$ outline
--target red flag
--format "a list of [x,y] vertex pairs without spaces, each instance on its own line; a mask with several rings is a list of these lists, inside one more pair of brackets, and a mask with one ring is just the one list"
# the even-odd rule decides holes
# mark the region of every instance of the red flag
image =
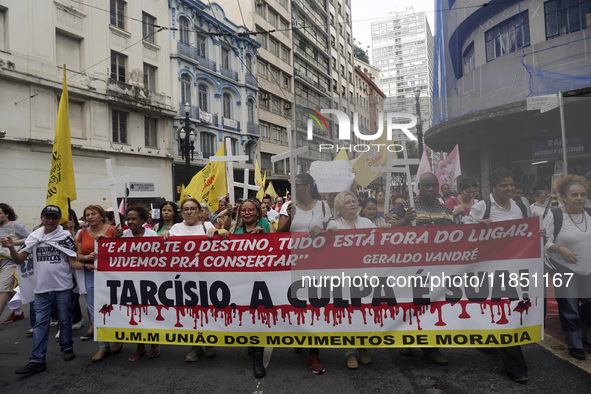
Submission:
[[414,191],[417,196],[419,193],[418,183],[419,183],[420,176],[425,173],[432,172],[432,169],[428,156],[425,146],[423,146],[423,151],[420,163],[417,171],[416,178],[416,182],[414,187]]
[[121,201],[118,208],[119,213],[122,213],[120,214],[125,215],[125,198],[124,196],[121,200]]
[[456,145],[452,151],[448,155],[445,160],[441,162],[437,170],[436,175],[439,180],[440,188],[443,184],[447,184],[451,188],[455,185],[455,181],[457,177],[461,175],[461,169],[459,151],[458,145]]

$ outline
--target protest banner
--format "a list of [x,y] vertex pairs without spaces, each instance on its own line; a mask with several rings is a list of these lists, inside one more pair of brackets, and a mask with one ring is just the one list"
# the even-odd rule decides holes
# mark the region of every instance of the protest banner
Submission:
[[336,160],[331,162],[315,161],[311,163],[310,170],[310,174],[314,179],[317,185],[318,191],[321,193],[328,193],[346,191],[350,189],[355,179],[355,175],[350,164],[347,160]]
[[232,236],[226,240],[197,237],[172,237],[166,242],[159,238],[102,239],[99,245],[98,270],[95,276],[95,325],[99,341],[234,346],[372,347],[428,346],[451,347],[514,346],[542,340],[543,294],[544,284],[567,285],[568,279],[544,275],[538,218],[493,223],[490,227],[475,225],[394,228],[389,230],[374,229],[370,231],[349,230],[323,234],[312,239],[301,233],[286,233]]

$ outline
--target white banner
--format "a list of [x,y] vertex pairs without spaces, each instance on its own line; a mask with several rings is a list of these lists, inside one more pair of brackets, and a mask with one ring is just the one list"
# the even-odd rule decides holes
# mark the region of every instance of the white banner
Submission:
[[223,118],[223,126],[230,127],[236,129],[238,128],[238,122],[235,120],[227,118]]

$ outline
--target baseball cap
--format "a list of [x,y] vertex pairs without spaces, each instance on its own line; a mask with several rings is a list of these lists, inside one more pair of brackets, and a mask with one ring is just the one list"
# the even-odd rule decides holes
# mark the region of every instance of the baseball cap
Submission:
[[53,205],[49,205],[42,209],[41,216],[50,215],[56,215],[60,217],[62,216],[61,211],[61,209],[57,206]]

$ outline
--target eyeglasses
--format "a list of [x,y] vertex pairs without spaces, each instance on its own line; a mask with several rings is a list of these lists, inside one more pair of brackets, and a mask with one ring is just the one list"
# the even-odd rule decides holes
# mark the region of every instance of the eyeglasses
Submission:
[[244,208],[240,209],[240,212],[243,213],[255,213],[256,211],[256,209],[254,208]]
[[462,193],[464,193],[468,195],[475,195],[476,193],[476,191],[464,191],[466,190],[462,191]]
[[184,212],[193,212],[197,210],[199,208],[195,207],[186,207],[181,210]]

